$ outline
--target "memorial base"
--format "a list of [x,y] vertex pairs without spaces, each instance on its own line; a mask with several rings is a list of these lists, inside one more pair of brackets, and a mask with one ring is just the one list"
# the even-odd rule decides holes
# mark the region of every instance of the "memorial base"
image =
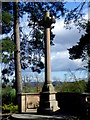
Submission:
[[45,84],[43,87],[42,91],[40,95],[40,100],[39,107],[37,111],[38,114],[51,114],[55,112],[60,109],[58,106],[58,101],[56,101],[56,91],[55,93],[54,88],[52,84],[51,83],[49,84]]

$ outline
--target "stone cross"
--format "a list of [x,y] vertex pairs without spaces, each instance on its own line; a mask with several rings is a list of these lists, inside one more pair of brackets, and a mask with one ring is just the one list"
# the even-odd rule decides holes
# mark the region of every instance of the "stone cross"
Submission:
[[44,85],[42,89],[42,92],[40,94],[40,100],[39,107],[37,111],[39,114],[50,114],[60,109],[58,106],[58,102],[56,100],[56,91],[55,93],[54,88],[51,81],[51,64],[50,60],[51,62],[50,57],[50,28],[53,22],[54,24],[55,22],[55,18],[52,17],[52,19],[49,15],[49,11],[47,10],[45,13],[45,15],[43,19],[40,23],[44,28],[45,40],[45,81]]

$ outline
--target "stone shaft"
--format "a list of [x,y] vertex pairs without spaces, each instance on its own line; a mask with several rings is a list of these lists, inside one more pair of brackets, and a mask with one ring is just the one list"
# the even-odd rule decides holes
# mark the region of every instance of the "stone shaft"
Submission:
[[50,53],[50,28],[45,28],[45,83],[47,84],[51,83],[51,66]]

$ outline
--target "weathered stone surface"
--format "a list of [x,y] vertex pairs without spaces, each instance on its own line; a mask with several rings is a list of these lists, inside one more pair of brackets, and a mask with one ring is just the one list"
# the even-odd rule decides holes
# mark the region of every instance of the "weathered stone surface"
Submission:
[[[18,96],[22,99],[20,99],[21,108],[19,109],[21,109],[21,113],[27,112],[28,111],[29,113],[29,109],[34,109],[38,107],[40,99],[40,94],[36,93],[38,94],[34,93],[35,94],[31,93],[23,93]],[[20,106],[19,105],[19,107],[20,107]]]
[[25,96],[22,96],[22,102],[21,100],[22,104],[22,112],[25,112],[26,110],[25,100]]
[[52,84],[51,79],[51,62],[50,58],[51,60],[50,55],[50,28],[51,24],[55,22],[54,19],[49,16],[49,11],[46,11],[45,14],[43,22],[44,23],[45,33],[45,81],[44,85],[42,89],[42,93],[40,95],[40,101],[38,111],[37,109],[38,114],[50,114],[60,109],[58,106],[58,102],[56,100],[56,93]]
[[53,87],[52,83],[48,83],[50,84],[44,84],[43,89],[42,87],[42,92],[55,93],[54,87]]

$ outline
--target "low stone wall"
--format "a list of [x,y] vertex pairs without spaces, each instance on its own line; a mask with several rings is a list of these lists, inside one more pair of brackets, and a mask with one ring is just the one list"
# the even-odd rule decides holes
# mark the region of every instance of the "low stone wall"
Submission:
[[56,94],[56,98],[58,102],[58,104],[60,108],[61,112],[70,114],[79,115],[85,115],[89,113],[87,113],[88,111],[88,106],[89,104],[87,98],[90,97],[90,94],[88,93],[81,93],[83,94],[79,93],[70,93],[66,92],[68,93],[58,93]]
[[[60,111],[61,113],[65,113],[77,115],[82,115],[80,114],[84,115],[88,114],[88,112],[90,109],[90,101],[89,103],[90,99],[90,94],[88,93],[82,93],[84,94],[78,93],[67,93],[69,92],[65,93],[65,92],[63,93],[56,93],[56,99],[58,102],[59,108],[60,106]],[[34,109],[38,107],[39,105],[40,98],[40,94],[38,93],[33,93],[35,94],[30,93],[26,94],[28,93],[24,93],[22,94],[21,95],[21,112],[27,112],[29,108],[30,109]]]
[[24,93],[22,94],[21,95],[21,112],[27,112],[29,108],[30,109],[34,109],[38,107],[40,99],[40,94],[36,93]]

